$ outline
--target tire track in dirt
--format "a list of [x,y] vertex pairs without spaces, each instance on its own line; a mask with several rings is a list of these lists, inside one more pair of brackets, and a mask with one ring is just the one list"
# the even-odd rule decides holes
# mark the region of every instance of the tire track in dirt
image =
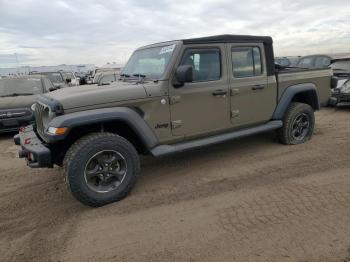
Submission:
[[74,232],[75,227],[86,208],[73,201],[67,192],[60,176],[51,175],[50,177],[46,177],[46,180],[39,183],[28,184],[13,192],[2,194],[0,198],[1,203],[0,210],[0,242],[8,243],[19,246],[14,250],[6,250],[2,244],[1,253],[7,256],[6,261],[51,261],[50,256],[54,256],[62,252],[66,242]]
[[[234,234],[248,232],[253,229],[259,229],[277,224],[281,224],[287,221],[296,220],[300,218],[305,219],[306,217],[321,216],[325,217],[335,213],[339,209],[349,209],[350,205],[350,191],[345,191],[341,190],[337,187],[332,188],[328,187],[302,186],[297,184],[290,184],[284,187],[272,188],[270,192],[248,202],[244,202],[226,209],[222,210],[218,213],[220,224],[227,232]],[[325,196],[324,192],[327,192],[327,196]]]
[[[257,187],[262,187],[273,184],[283,183],[295,178],[307,176],[312,173],[315,173],[327,171],[331,172],[335,168],[345,168],[350,166],[347,155],[341,154],[338,156],[337,152],[343,152],[343,148],[328,148],[335,157],[330,163],[328,154],[320,153],[310,154],[307,152],[291,159],[287,162],[284,155],[280,161],[276,158],[270,163],[264,156],[262,160],[258,159],[259,163],[252,167],[248,170],[244,169],[241,170],[237,169],[235,176],[229,177],[205,179],[198,179],[198,177],[187,178],[186,182],[178,185],[180,186],[161,192],[154,192],[153,190],[149,192],[138,192],[134,197],[118,203],[118,209],[112,212],[114,214],[128,214],[143,209],[151,208],[162,205],[168,205],[175,203],[207,197],[232,191],[247,190]],[[185,170],[182,172],[186,173],[191,165],[183,164]],[[210,169],[209,172],[215,172]],[[143,182],[141,180],[138,186]]]
[[[220,196],[233,191],[235,196],[251,193],[252,198],[224,209],[217,210],[216,222],[233,243],[238,250],[247,250],[247,246],[264,240],[265,234],[259,235],[253,233],[266,230],[266,234],[275,240],[270,243],[271,249],[280,250],[288,246],[284,237],[276,234],[279,230],[283,233],[284,229],[297,232],[298,236],[292,246],[303,254],[299,260],[316,261],[301,244],[303,237],[310,239],[317,229],[327,237],[333,237],[332,231],[337,233],[336,225],[343,226],[348,222],[350,197],[347,188],[341,185],[305,185],[304,180],[313,175],[328,172],[331,177],[335,169],[350,169],[348,153],[350,146],[349,136],[350,126],[348,109],[328,109],[318,113],[315,134],[312,141],[304,145],[287,147],[273,143],[271,133],[160,159],[145,159],[143,166],[143,173],[135,189],[129,197],[122,201],[99,209],[92,209],[84,207],[74,200],[67,192],[59,169],[38,171],[26,168],[23,162],[13,161],[11,150],[0,153],[0,161],[5,164],[0,168],[2,181],[0,185],[0,251],[6,261],[56,261],[60,254],[65,253],[67,243],[75,234],[75,230],[80,221],[97,220],[103,217],[123,216],[126,220],[129,215],[141,211],[152,212],[152,208],[171,206],[176,203],[180,208],[182,203]],[[1,149],[12,147],[12,141],[8,138],[0,138]],[[256,197],[254,192],[262,190],[266,192]],[[264,251],[267,258],[273,257],[272,252]],[[244,238],[244,231],[251,232]],[[13,184],[18,178],[18,185]],[[155,258],[150,255],[149,260]]]

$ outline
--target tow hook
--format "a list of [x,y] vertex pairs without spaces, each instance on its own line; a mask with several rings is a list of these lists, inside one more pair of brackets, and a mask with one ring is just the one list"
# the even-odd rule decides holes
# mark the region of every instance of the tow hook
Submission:
[[26,158],[27,157],[29,152],[26,150],[20,150],[19,153],[19,158]]
[[19,146],[20,144],[20,137],[18,134],[14,136],[14,143]]

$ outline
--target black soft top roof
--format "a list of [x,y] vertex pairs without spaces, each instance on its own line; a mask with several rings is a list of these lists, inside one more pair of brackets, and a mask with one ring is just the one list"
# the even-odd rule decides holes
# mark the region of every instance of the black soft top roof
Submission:
[[234,43],[238,43],[251,42],[257,43],[272,44],[273,42],[272,38],[268,36],[261,36],[241,35],[236,35],[226,34],[224,35],[220,35],[205,37],[186,39],[182,40],[184,44],[197,44],[204,43],[202,44],[209,43],[230,43],[230,42]]

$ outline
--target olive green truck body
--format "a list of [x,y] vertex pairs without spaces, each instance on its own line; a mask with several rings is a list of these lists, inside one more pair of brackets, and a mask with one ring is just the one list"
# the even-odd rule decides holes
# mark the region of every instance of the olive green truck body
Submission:
[[286,112],[292,103],[301,103],[307,105],[314,110],[318,110],[323,105],[327,105],[330,95],[331,71],[327,69],[315,70],[297,69],[275,69],[272,38],[250,36],[223,35],[217,36],[166,42],[146,46],[136,50],[123,70],[120,80],[109,85],[75,87],[59,90],[39,97],[36,106],[36,125],[24,128],[14,141],[21,146],[20,156],[26,158],[30,167],[53,167],[54,164],[63,165],[66,153],[76,141],[91,133],[104,132],[116,134],[128,140],[136,149],[139,154],[148,154],[160,156],[229,140],[266,131],[283,128]]

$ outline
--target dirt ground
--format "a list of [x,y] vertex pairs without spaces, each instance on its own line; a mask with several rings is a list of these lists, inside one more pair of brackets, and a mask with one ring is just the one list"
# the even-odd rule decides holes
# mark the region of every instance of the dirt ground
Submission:
[[17,147],[12,144],[11,136],[0,136],[0,261],[198,261],[346,261],[350,261],[350,107],[341,107],[336,109],[325,109],[317,113],[317,122],[314,137],[310,142],[297,146],[283,146],[276,142],[273,133],[260,135],[216,146],[159,159],[147,158],[142,159],[142,175],[131,195],[121,202],[95,209],[83,206],[72,197],[66,189],[59,167],[52,170],[36,170],[27,168],[23,160],[16,158]]

